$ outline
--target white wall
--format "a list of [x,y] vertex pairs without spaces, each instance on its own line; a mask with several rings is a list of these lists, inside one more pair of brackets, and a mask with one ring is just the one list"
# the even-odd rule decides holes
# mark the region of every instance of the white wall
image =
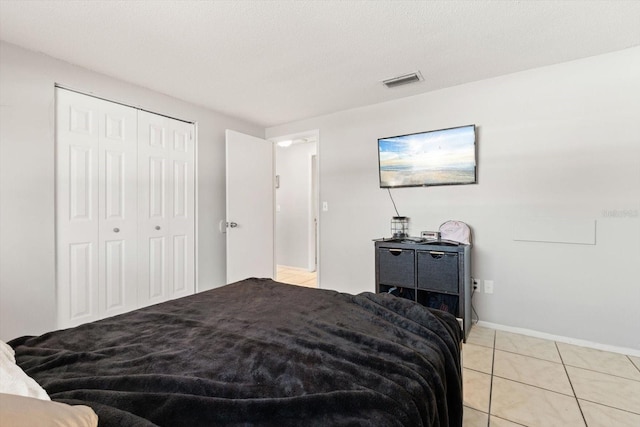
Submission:
[[39,334],[55,328],[54,141],[54,83],[188,121],[196,121],[198,125],[198,283],[200,291],[226,283],[225,235],[218,232],[218,222],[225,218],[225,166],[224,129],[229,128],[262,137],[265,129],[167,96],[71,65],[67,63],[2,42],[0,46],[0,339],[7,340],[23,334]]
[[[461,219],[474,229],[473,276],[495,281],[495,294],[476,294],[474,301],[480,320],[613,346],[640,349],[640,226],[640,47],[486,80],[403,99],[346,111],[267,129],[266,138],[319,128],[320,200],[328,202],[329,210],[320,214],[320,287],[355,293],[374,290],[374,251],[372,239],[390,235],[389,223],[394,211],[386,190],[379,189],[377,171],[377,138],[475,123],[478,127],[479,183],[475,185],[399,189],[392,191],[401,214],[411,217],[411,234],[436,229],[446,219]],[[550,243],[513,240],[523,233],[521,224],[532,221],[585,226],[596,244]]]
[[288,147],[276,147],[276,173],[280,178],[280,187],[276,191],[276,264],[304,269],[309,269],[309,253],[310,237],[309,232],[311,208],[309,201],[311,189],[311,156],[316,153],[316,142],[311,142],[294,144]]

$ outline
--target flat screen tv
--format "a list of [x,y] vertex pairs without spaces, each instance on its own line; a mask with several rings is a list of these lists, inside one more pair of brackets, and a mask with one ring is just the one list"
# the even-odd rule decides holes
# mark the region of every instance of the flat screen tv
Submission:
[[476,159],[476,139],[475,124],[457,127],[378,139],[379,178],[381,188],[413,187],[448,185],[473,184],[477,182]]

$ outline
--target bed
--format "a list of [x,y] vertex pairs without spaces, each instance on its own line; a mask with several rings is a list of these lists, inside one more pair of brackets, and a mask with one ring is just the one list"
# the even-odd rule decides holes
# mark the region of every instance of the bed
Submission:
[[69,329],[51,332],[37,337],[23,337],[10,341],[18,365],[44,388],[53,401],[74,405],[85,405],[95,410],[101,427],[195,426],[462,426],[462,388],[460,358],[461,332],[456,319],[447,313],[426,308],[414,302],[386,294],[366,293],[355,295],[289,285],[266,279],[253,278],[215,289]]

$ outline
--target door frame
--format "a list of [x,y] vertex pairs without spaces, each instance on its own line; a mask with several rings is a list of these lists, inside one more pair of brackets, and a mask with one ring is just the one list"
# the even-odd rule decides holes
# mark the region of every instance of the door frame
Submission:
[[[317,280],[317,287],[321,289],[321,281],[320,277],[321,273],[320,238],[321,233],[320,202],[321,185],[320,178],[320,133],[319,129],[313,129],[311,130],[266,138],[274,144],[274,152],[276,152],[275,164],[277,169],[277,151],[275,147],[278,142],[290,140],[305,139],[314,140],[316,145],[316,154],[306,159],[310,169],[310,185],[308,191],[308,198],[306,202],[308,207],[307,232],[308,237],[315,233],[315,242],[310,244],[308,260],[308,268],[315,263],[315,268]],[[277,241],[277,233],[275,221],[274,222],[274,245]],[[312,185],[315,180],[316,193],[314,198]],[[315,174],[311,166],[315,158]],[[274,265],[277,265],[276,255],[274,251]],[[314,223],[314,216],[318,222]]]
[[318,272],[318,245],[319,235],[318,231],[319,217],[319,192],[318,183],[317,140],[316,142],[316,154],[310,155],[308,159],[309,171],[308,210],[309,214],[308,223],[309,249],[308,258],[308,264],[309,268],[313,267],[313,271]]

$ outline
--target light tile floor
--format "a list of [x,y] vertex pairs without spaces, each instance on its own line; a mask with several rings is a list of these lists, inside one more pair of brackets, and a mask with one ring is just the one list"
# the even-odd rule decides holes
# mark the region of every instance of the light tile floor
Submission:
[[309,287],[317,287],[317,276],[316,272],[310,272],[306,270],[283,266],[277,265],[277,275],[276,280],[280,282],[296,285],[299,285]]
[[571,345],[517,334],[485,328],[474,325],[463,348],[464,420],[464,427],[538,426],[634,427],[640,427],[640,358]]

